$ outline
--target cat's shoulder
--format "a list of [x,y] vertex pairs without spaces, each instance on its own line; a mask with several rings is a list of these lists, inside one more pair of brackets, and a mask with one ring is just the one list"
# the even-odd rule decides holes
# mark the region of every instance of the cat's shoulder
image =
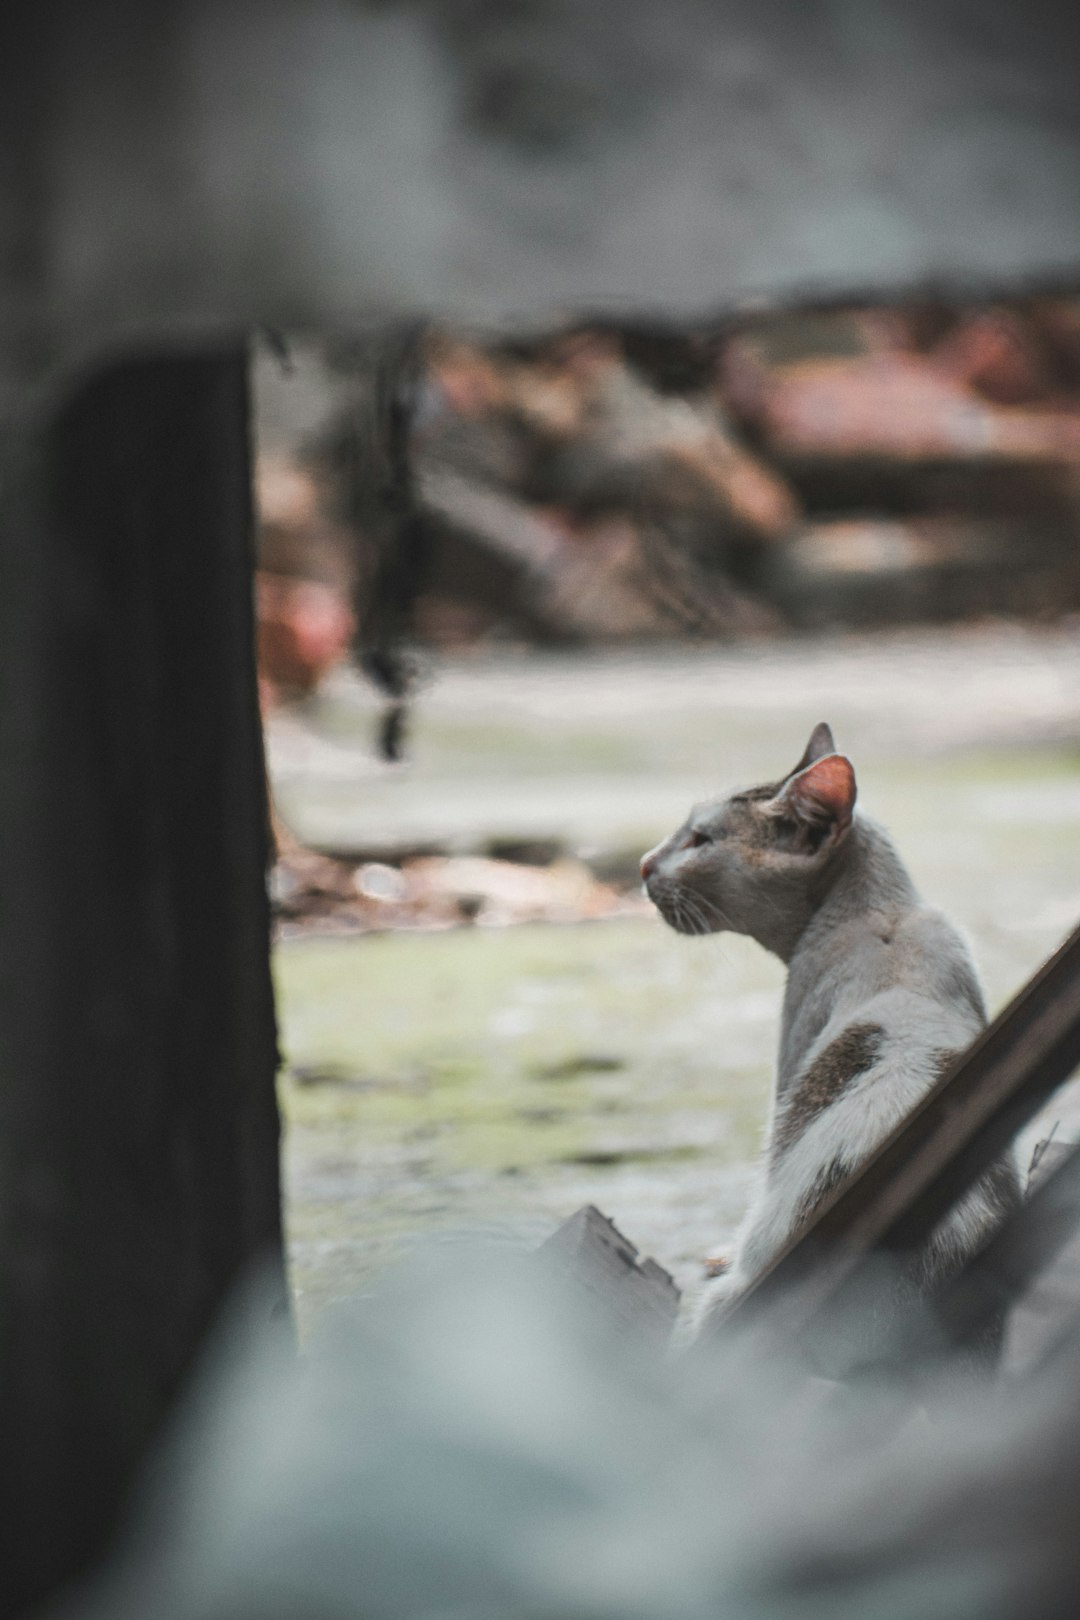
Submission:
[[900,934],[917,941],[925,948],[936,950],[944,954],[959,954],[971,961],[971,948],[966,936],[958,925],[943,910],[921,901],[905,910],[897,917],[897,927]]
[[967,1011],[981,1024],[986,1018],[985,1001],[972,950],[964,933],[944,912],[934,907],[918,904],[901,920],[897,930],[897,943],[902,953],[910,953],[910,967],[917,986],[942,1004]]

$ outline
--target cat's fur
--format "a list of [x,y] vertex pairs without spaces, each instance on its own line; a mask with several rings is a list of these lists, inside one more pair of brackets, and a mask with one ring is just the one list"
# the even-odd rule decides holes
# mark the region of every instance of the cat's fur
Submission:
[[[762,1184],[745,1223],[731,1268],[718,1287],[725,1301],[741,1290],[836,1187],[903,1118],[987,1022],[983,996],[969,951],[947,918],[924,904],[890,838],[882,828],[855,810],[855,773],[822,723],[796,768],[779,782],[697,805],[681,827],[641,861],[648,894],[672,928],[693,935],[727,930],[750,935],[788,966],[778,1067]],[[977,1183],[939,1228],[914,1268],[920,1285],[928,1286],[957,1267],[1020,1198],[1015,1165],[1005,1158]]]

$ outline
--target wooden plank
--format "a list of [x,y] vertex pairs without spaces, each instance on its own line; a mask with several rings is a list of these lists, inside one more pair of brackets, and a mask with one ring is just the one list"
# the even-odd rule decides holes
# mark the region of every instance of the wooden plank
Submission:
[[716,1323],[717,1332],[736,1321],[749,1322],[767,1314],[776,1330],[789,1334],[807,1328],[866,1278],[866,1264],[875,1253],[900,1257],[920,1247],[943,1216],[1080,1063],[1080,931],[1076,930],[859,1170],[823,1206],[811,1224],[795,1237]]
[[537,1252],[599,1299],[622,1326],[646,1339],[665,1341],[669,1338],[679,1308],[680,1293],[670,1275],[651,1258],[641,1259],[635,1246],[593,1205],[584,1206],[557,1229]]

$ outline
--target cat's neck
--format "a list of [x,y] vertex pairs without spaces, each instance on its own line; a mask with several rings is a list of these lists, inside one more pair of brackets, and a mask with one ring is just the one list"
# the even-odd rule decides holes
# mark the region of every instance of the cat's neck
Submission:
[[840,847],[819,873],[817,881],[781,906],[762,909],[753,932],[757,941],[791,968],[798,957],[812,957],[823,939],[832,937],[839,927],[875,913],[902,910],[918,903],[918,895],[907,869],[885,830],[871,820],[858,815]]
[[827,937],[835,947],[837,938],[853,926],[907,911],[919,903],[919,896],[910,874],[887,832],[872,820],[859,816],[853,821],[849,834],[822,876],[822,882],[813,898],[812,908],[788,959],[789,968],[796,954],[815,953]]
[[886,938],[921,900],[913,882],[889,835],[873,821],[858,816],[839,851],[822,872],[819,886],[808,902],[783,958],[788,964],[781,1071],[792,1048],[801,1048],[825,1025],[832,1014],[834,1001],[862,978],[861,970],[873,940]]

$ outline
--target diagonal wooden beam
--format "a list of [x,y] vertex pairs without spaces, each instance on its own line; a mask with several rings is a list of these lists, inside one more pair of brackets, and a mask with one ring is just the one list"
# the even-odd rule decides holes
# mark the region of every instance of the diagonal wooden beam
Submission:
[[823,1316],[856,1281],[873,1255],[910,1253],[927,1238],[939,1221],[1080,1063],[1080,931],[1079,927],[927,1094],[919,1105],[821,1209],[811,1224],[790,1241],[716,1324],[719,1330],[766,1315],[787,1333],[799,1331]]

